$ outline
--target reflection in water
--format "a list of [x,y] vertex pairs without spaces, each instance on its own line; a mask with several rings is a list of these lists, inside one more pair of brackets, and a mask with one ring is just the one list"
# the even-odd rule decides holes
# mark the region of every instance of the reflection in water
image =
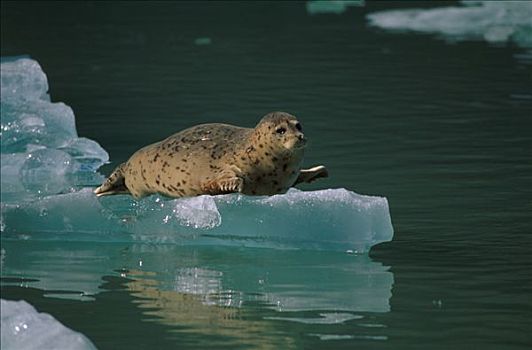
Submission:
[[[156,274],[137,270],[129,272],[134,278],[126,284],[129,290],[139,301],[139,307],[144,310],[144,315],[154,318],[158,322],[179,328],[175,332],[208,336],[237,338],[239,344],[262,349],[277,349],[281,345],[286,348],[294,348],[294,342],[290,337],[277,334],[274,339],[272,335],[275,331],[273,324],[260,318],[253,319],[245,309],[232,307],[225,307],[213,302],[218,293],[213,289],[206,290],[204,283],[208,280],[202,280],[201,284],[192,284],[185,282],[184,288],[192,287],[191,294],[172,290],[159,290],[160,283],[153,278]],[[194,294],[202,290],[208,294]]]
[[117,260],[121,255],[120,247],[116,245],[101,246],[96,249],[94,245],[85,243],[54,242],[24,241],[2,241],[2,258],[0,267],[3,282],[12,278],[21,278],[28,282],[22,282],[21,286],[33,287],[44,290],[48,296],[79,300],[93,300],[93,296],[100,292],[101,277],[115,269]]
[[[126,287],[133,296],[146,317],[177,328],[179,332],[205,333],[239,337],[240,341],[253,344],[261,334],[269,334],[286,322],[314,325],[338,325],[353,321],[363,328],[384,328],[374,320],[368,319],[364,313],[380,313],[389,312],[393,275],[385,265],[372,261],[369,257],[325,252],[261,249],[247,249],[204,247],[187,247],[168,245],[114,244],[91,244],[90,250],[81,242],[66,242],[5,241],[3,245],[2,277],[4,285],[10,284],[10,278],[24,278],[27,286],[43,289],[48,296],[87,300],[98,299],[103,276],[115,273],[127,279]],[[326,337],[335,335],[312,332],[315,336]],[[283,344],[291,344],[286,338]],[[277,333],[276,342],[281,339]]]

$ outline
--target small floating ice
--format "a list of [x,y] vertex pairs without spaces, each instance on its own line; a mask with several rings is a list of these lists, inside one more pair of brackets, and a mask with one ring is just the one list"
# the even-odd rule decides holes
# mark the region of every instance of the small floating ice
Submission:
[[312,0],[306,2],[306,7],[307,13],[312,15],[319,14],[341,14],[345,12],[349,7],[361,7],[365,5],[365,0]]
[[451,6],[426,9],[389,10],[368,14],[367,18],[371,25],[389,30],[404,31],[440,34],[449,40],[459,41],[464,40],[484,40],[491,43],[502,43],[512,41],[523,47],[532,47],[532,2],[524,1],[462,1],[463,6]]
[[34,307],[24,301],[10,301],[1,299],[1,336],[0,347],[3,349],[16,349],[21,350],[28,349],[69,349],[73,350],[90,349],[97,349],[90,340],[80,333],[74,331],[66,327],[49,314],[37,312]]

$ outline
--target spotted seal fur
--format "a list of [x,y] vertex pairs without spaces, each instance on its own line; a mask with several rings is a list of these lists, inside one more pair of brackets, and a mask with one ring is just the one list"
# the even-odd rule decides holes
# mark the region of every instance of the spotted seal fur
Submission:
[[183,197],[207,194],[212,195],[239,192],[249,195],[270,195],[284,193],[291,187],[299,183],[313,181],[318,178],[329,176],[325,166],[317,166],[310,169],[300,169],[306,142],[301,125],[294,116],[284,112],[272,112],[263,117],[255,128],[246,128],[223,124],[202,124],[181,131],[164,140],[145,147],[134,153],[128,161],[118,166],[104,183],[94,191],[99,196],[128,193],[138,198],[157,193],[170,197]]

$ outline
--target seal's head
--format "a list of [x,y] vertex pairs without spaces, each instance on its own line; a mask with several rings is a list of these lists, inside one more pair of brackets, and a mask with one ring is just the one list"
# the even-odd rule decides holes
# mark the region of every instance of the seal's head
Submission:
[[291,152],[302,151],[306,144],[306,140],[302,131],[302,126],[295,116],[285,112],[272,112],[263,117],[255,129],[256,137],[258,141],[262,140],[272,147],[275,152]]

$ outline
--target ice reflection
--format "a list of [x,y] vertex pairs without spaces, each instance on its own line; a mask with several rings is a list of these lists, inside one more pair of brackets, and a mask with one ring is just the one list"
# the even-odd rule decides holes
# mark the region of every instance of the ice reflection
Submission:
[[86,300],[98,297],[103,276],[112,274],[129,278],[127,285],[131,293],[139,298],[139,307],[146,309],[146,315],[155,316],[165,323],[177,325],[203,324],[205,317],[215,323],[238,319],[251,310],[260,310],[262,320],[273,322],[288,321],[316,324],[332,324],[352,321],[368,324],[364,317],[364,313],[382,313],[390,311],[390,299],[392,295],[393,275],[386,266],[372,260],[366,255],[360,256],[329,252],[211,247],[189,247],[166,245],[122,244],[70,242],[3,241],[2,275],[4,284],[10,284],[10,278],[25,278],[27,285],[48,291],[50,296]]
[[118,246],[98,247],[86,243],[52,242],[29,241],[2,241],[2,254],[1,275],[3,284],[14,284],[24,287],[34,287],[44,290],[47,296],[79,300],[93,300],[93,296],[101,291],[99,287],[103,275],[107,274],[115,268],[116,257],[110,254],[120,255],[120,251],[114,251]]

